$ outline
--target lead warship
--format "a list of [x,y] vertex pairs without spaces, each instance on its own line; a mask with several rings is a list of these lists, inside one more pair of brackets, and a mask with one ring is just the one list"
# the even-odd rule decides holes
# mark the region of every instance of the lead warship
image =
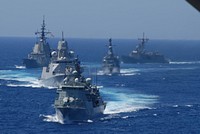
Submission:
[[85,121],[101,116],[105,110],[106,104],[102,99],[100,95],[99,90],[96,86],[92,84],[91,78],[84,78],[81,73],[80,66],[80,62],[76,62],[79,64],[75,64],[76,68],[73,72],[67,74],[66,78],[64,79],[63,84],[61,84],[57,90],[57,93],[54,105],[56,112],[57,117],[60,121],[64,122]]
[[109,75],[118,74],[120,73],[120,62],[119,57],[114,55],[112,45],[112,39],[109,39],[108,51],[107,55],[103,58],[103,67],[102,65],[103,72],[105,75]]
[[58,43],[57,51],[53,51],[51,54],[51,61],[47,67],[43,67],[42,74],[40,80],[41,84],[42,84],[45,86],[49,86],[56,87],[61,84],[63,80],[69,72],[71,72],[75,70],[74,64],[75,65],[78,59],[74,58],[74,53],[73,51],[69,51],[68,45],[64,38],[63,33],[62,34],[62,38]]
[[125,63],[169,63],[169,59],[165,58],[164,55],[161,54],[157,52],[146,52],[145,49],[145,43],[150,39],[145,38],[145,36],[143,32],[143,38],[139,39],[141,38],[137,39],[141,42],[136,46],[136,49],[131,52],[128,56],[122,56],[121,59],[122,57],[122,62]]
[[27,68],[36,68],[43,67],[48,65],[50,61],[50,56],[51,50],[49,45],[47,41],[46,40],[46,35],[51,34],[51,33],[46,31],[45,25],[45,21],[43,18],[43,22],[41,28],[41,32],[37,32],[34,34],[39,35],[39,41],[35,43],[33,50],[29,55],[28,53],[28,58],[24,59],[23,58],[23,63],[26,67]]

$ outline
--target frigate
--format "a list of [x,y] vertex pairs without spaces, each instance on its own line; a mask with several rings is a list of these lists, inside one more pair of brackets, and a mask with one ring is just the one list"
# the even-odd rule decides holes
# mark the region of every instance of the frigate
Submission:
[[140,42],[136,47],[136,49],[132,51],[129,55],[123,55],[121,58],[123,63],[169,63],[170,60],[166,58],[165,57],[165,56],[157,52],[146,52],[145,49],[145,43],[150,39],[145,38],[144,32],[143,34],[143,38],[139,38]]
[[36,68],[43,67],[48,65],[50,61],[50,56],[51,50],[49,44],[46,39],[46,35],[51,34],[51,32],[47,32],[45,27],[46,27],[45,23],[45,19],[43,19],[43,22],[41,26],[41,31],[34,34],[39,35],[39,41],[36,42],[34,46],[33,50],[29,55],[28,53],[28,58],[24,59],[23,58],[23,63],[26,67],[27,68]]
[[55,100],[54,105],[56,112],[57,118],[62,121],[64,122],[73,121],[71,122],[78,121],[85,121],[93,119],[102,116],[106,106],[106,103],[105,103],[100,95],[99,88],[95,85],[92,84],[92,82],[91,78],[84,78],[84,77],[81,73],[80,66],[80,62],[76,62],[79,64],[75,64],[76,68],[73,72],[67,74],[66,78],[63,80],[63,84],[61,84],[57,90],[57,94]]
[[115,56],[113,52],[112,39],[109,39],[108,51],[105,57],[103,57],[102,69],[104,74],[107,75],[111,75],[120,73],[120,63],[119,56]]
[[40,80],[41,84],[45,86],[49,86],[56,87],[60,84],[61,84],[63,80],[69,72],[70,70],[70,72],[74,71],[77,60],[78,59],[74,58],[74,52],[69,50],[67,41],[65,41],[63,34],[62,32],[62,38],[58,43],[58,45],[57,50],[52,52],[51,55],[51,61],[47,67],[43,67],[42,74]]

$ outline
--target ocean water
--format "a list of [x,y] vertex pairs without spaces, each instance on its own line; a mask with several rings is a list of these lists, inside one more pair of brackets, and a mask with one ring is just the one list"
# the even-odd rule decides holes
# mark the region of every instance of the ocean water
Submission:
[[[166,40],[150,40],[145,49],[158,51],[164,54],[173,61],[168,64],[121,64],[121,74],[117,76],[104,76],[101,72],[101,61],[107,50],[106,46],[108,39],[68,39],[68,44],[70,48],[76,52],[82,62],[82,64],[86,69],[85,75],[91,76],[95,81],[95,83],[101,87],[100,92],[103,98],[108,103],[103,117],[96,119],[89,119],[88,121],[68,124],[64,124],[57,119],[55,115],[55,111],[53,105],[55,97],[56,89],[52,87],[45,87],[39,83],[38,79],[41,74],[41,69],[26,69],[22,64],[22,59],[26,57],[31,50],[36,39],[32,38],[11,38],[1,37],[0,40],[0,134],[25,134],[42,133],[52,134],[56,133],[63,134],[73,133],[102,134],[116,133],[135,134],[155,134],[160,133],[169,134],[173,133],[190,134],[196,134],[200,133],[200,59],[200,41]],[[136,47],[137,40],[113,39],[114,49],[115,53],[119,55],[127,54]],[[58,39],[49,39],[50,45],[55,49]]]

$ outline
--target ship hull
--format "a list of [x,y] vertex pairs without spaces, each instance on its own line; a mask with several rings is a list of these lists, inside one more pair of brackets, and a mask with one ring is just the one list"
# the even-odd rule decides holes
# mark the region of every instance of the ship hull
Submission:
[[118,67],[103,67],[103,74],[108,75],[116,75],[120,73],[120,68]]
[[42,79],[40,79],[40,83],[45,86],[56,87],[57,87],[62,83],[66,76],[65,74],[61,75],[56,75],[48,78]]
[[23,59],[23,64],[24,64],[26,68],[37,68],[41,67],[37,62],[35,59]]
[[72,108],[68,107],[62,108],[56,108],[56,114],[58,118],[64,122],[69,121],[85,121],[99,117],[101,117],[103,114],[103,110],[104,112],[105,106],[103,105],[93,108],[91,111],[87,110],[91,108]]
[[166,59],[162,56],[147,56],[139,57],[125,56],[120,57],[122,58],[122,62],[125,63],[169,63],[169,60]]

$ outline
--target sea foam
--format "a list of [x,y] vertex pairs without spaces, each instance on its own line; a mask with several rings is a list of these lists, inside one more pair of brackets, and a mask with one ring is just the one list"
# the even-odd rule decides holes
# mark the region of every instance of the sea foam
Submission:
[[127,112],[131,112],[136,111],[142,109],[150,109],[152,105],[158,101],[158,96],[152,95],[141,94],[128,91],[127,90],[126,88],[115,88],[117,89],[111,88],[105,88],[102,91],[103,94],[106,94],[107,97],[104,99],[107,103],[106,110],[105,108],[104,114],[115,114]]

